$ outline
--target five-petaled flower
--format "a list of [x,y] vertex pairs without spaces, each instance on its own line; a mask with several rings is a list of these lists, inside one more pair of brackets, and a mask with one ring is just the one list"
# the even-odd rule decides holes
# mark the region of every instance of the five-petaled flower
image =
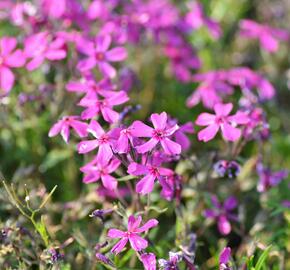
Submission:
[[239,139],[241,135],[241,130],[235,127],[238,125],[244,125],[248,123],[248,118],[246,114],[240,111],[230,117],[229,114],[233,107],[233,103],[222,104],[218,104],[214,105],[215,114],[201,113],[196,120],[196,124],[200,126],[206,126],[208,127],[202,130],[198,133],[198,139],[205,142],[209,141],[215,137],[220,128],[224,139],[230,141],[235,141]]
[[236,215],[231,212],[237,207],[238,203],[236,199],[232,196],[226,199],[223,204],[220,203],[215,195],[214,194],[211,198],[211,202],[214,208],[210,209],[206,209],[204,212],[204,216],[208,218],[215,219],[217,220],[219,232],[224,235],[228,235],[231,231],[231,225],[229,221],[230,220],[237,221],[238,219]]
[[88,126],[87,123],[82,122],[78,120],[76,120],[80,118],[77,116],[64,116],[63,118],[53,125],[49,132],[48,136],[51,137],[55,136],[60,133],[65,142],[68,143],[70,136],[70,127],[77,133],[79,137],[86,137],[88,133],[87,130]]
[[168,128],[167,123],[167,115],[164,111],[160,114],[155,113],[151,115],[151,121],[153,124],[154,128],[148,126],[140,121],[136,121],[132,124],[131,128],[131,132],[134,137],[148,137],[151,139],[145,143],[141,145],[136,147],[137,151],[140,153],[145,153],[151,151],[156,145],[160,143],[165,153],[169,155],[175,155],[181,153],[181,146],[177,143],[168,138],[173,135],[179,128],[177,124]]
[[132,248],[136,251],[140,251],[144,249],[148,246],[148,241],[139,236],[140,233],[147,231],[151,228],[157,226],[159,222],[155,219],[151,219],[144,224],[144,225],[140,227],[140,225],[142,221],[142,217],[140,216],[139,215],[136,219],[133,215],[131,215],[128,220],[128,229],[127,231],[123,231],[116,229],[110,229],[108,232],[108,237],[111,238],[121,238],[121,240],[110,250],[116,254],[120,253],[127,243],[129,241]]
[[109,51],[110,44],[111,46],[112,39],[110,35],[100,35],[95,38],[95,42],[89,42],[85,40],[82,40],[79,45],[79,50],[83,53],[88,56],[84,60],[80,60],[77,66],[81,72],[87,72],[96,66],[96,64],[105,77],[106,76],[113,79],[116,75],[116,71],[114,67],[108,62],[116,62],[123,61],[127,56],[127,52],[125,48],[121,47],[116,47],[110,50]]
[[98,161],[99,160],[103,159],[104,161],[108,161],[112,158],[113,154],[112,148],[114,143],[116,139],[116,132],[118,133],[117,129],[110,130],[110,131],[106,133],[97,121],[93,120],[92,120],[87,130],[97,139],[92,140],[88,140],[80,142],[77,147],[78,149],[78,153],[83,154],[87,153],[93,150],[98,147],[99,148],[97,156]]

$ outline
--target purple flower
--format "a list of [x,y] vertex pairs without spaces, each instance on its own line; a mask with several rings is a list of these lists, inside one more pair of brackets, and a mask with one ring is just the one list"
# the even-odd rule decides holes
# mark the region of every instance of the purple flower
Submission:
[[104,222],[104,216],[114,211],[112,210],[114,209],[106,209],[108,210],[102,209],[97,209],[93,211],[91,215],[90,213],[90,217],[95,217],[101,219],[102,222]]
[[96,260],[101,263],[107,265],[114,267],[114,265],[112,261],[106,256],[102,254],[97,252],[95,255],[96,256]]
[[14,84],[15,78],[14,74],[12,73],[11,68],[15,68],[23,66],[25,62],[25,58],[22,51],[18,49],[15,50],[15,49],[17,45],[17,41],[15,38],[9,37],[2,37],[0,40],[0,96],[8,94],[8,93],[12,88]]
[[175,133],[175,131],[179,128],[177,124],[172,127],[168,128],[167,125],[167,115],[164,111],[160,114],[155,113],[151,115],[151,121],[153,124],[154,128],[149,127],[140,121],[136,121],[132,124],[131,128],[132,128],[131,132],[134,137],[148,137],[151,139],[145,143],[141,145],[136,147],[138,153],[145,153],[151,151],[154,147],[160,143],[165,153],[169,155],[175,155],[181,153],[181,146],[175,142],[168,138]]
[[107,162],[108,161],[112,158],[113,154],[112,149],[113,145],[115,142],[117,137],[118,129],[114,129],[106,133],[100,125],[99,123],[94,120],[92,120],[87,130],[97,139],[92,140],[88,140],[80,142],[77,147],[78,149],[78,153],[83,154],[87,153],[93,150],[98,147],[99,148],[97,156],[97,160],[102,160],[102,159]]
[[214,219],[217,221],[218,225],[219,232],[224,235],[230,234],[231,230],[231,225],[229,221],[230,220],[237,221],[237,216],[231,213],[237,206],[238,203],[236,199],[232,196],[226,199],[223,204],[220,203],[215,195],[211,196],[211,200],[213,208],[204,210],[204,216],[208,218]]
[[268,190],[272,187],[276,186],[284,179],[288,176],[288,172],[286,170],[282,170],[275,172],[271,171],[271,169],[263,166],[260,162],[257,166],[257,172],[259,176],[260,179],[258,184],[257,189],[260,192],[264,192]]
[[83,179],[83,182],[87,184],[95,182],[101,179],[102,183],[103,183],[104,187],[110,190],[115,190],[117,187],[117,180],[110,174],[116,171],[120,165],[120,161],[116,159],[113,159],[109,162],[103,158],[97,159],[97,158],[92,161],[86,165],[81,168],[81,171],[86,174],[85,175]]
[[135,220],[135,218],[132,214],[128,220],[128,227],[127,231],[123,231],[116,229],[110,229],[108,232],[108,237],[111,238],[121,238],[121,240],[113,247],[111,251],[117,254],[120,253],[127,243],[129,241],[132,248],[136,251],[140,251],[144,249],[148,246],[148,242],[144,239],[139,236],[140,233],[147,231],[151,228],[157,226],[159,222],[155,219],[151,219],[144,224],[144,225],[140,227],[142,220],[142,216],[138,216]]
[[145,270],[156,270],[156,258],[154,254],[152,253],[144,253],[141,255],[141,259]]
[[252,39],[259,39],[260,45],[262,48],[271,53],[277,51],[279,47],[279,40],[285,41],[289,41],[290,39],[290,32],[288,31],[277,28],[273,28],[266,25],[260,24],[256,22],[251,20],[245,19],[240,22],[241,35]]
[[25,40],[24,45],[24,53],[27,58],[31,58],[31,60],[27,63],[26,68],[30,71],[36,69],[43,63],[45,59],[51,60],[51,61],[64,59],[66,56],[66,51],[64,48],[65,40],[59,37],[54,39],[52,37],[48,32],[40,32],[29,37]]
[[226,104],[218,104],[214,105],[215,114],[203,113],[199,115],[196,121],[196,124],[202,126],[206,126],[208,127],[202,130],[198,133],[198,140],[206,142],[212,140],[216,135],[220,128],[224,139],[230,141],[235,141],[239,139],[241,135],[241,130],[235,127],[239,124],[243,125],[248,123],[248,117],[242,112],[238,112],[230,117],[229,114],[234,106],[231,102]]
[[233,161],[221,160],[214,164],[214,169],[217,174],[221,177],[235,178],[239,173],[240,171],[240,165],[235,161]]
[[229,263],[231,255],[231,248],[227,247],[225,247],[220,254],[219,259],[219,270],[229,270],[233,269],[229,266]]
[[136,188],[136,192],[141,194],[144,195],[152,192],[154,185],[155,180],[156,178],[160,180],[161,178],[166,177],[173,175],[173,171],[170,169],[160,167],[160,165],[155,163],[152,164],[142,165],[134,162],[129,165],[128,169],[128,173],[137,176],[144,175],[144,177],[137,183]]
[[102,35],[96,37],[95,42],[91,42],[84,40],[79,44],[79,48],[88,58],[79,61],[77,67],[81,72],[85,72],[90,70],[97,65],[100,71],[106,76],[113,79],[116,75],[116,69],[108,62],[116,62],[123,61],[127,56],[127,52],[125,48],[121,47],[116,47],[110,50],[108,50],[111,44],[112,40],[110,35]]
[[51,137],[55,136],[60,133],[65,142],[67,143],[69,142],[70,134],[70,128],[72,128],[81,138],[86,137],[88,133],[87,130],[88,126],[87,123],[82,122],[78,120],[76,120],[80,118],[77,116],[64,116],[63,118],[53,125],[49,132],[48,136]]
[[180,253],[170,252],[169,253],[169,260],[161,259],[158,260],[158,262],[160,269],[167,270],[179,270],[178,264],[182,259],[182,255]]

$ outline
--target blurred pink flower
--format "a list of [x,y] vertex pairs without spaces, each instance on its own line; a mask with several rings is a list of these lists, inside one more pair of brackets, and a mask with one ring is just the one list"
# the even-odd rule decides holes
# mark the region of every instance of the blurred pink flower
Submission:
[[215,114],[201,113],[196,120],[196,124],[200,126],[208,126],[204,129],[198,132],[198,140],[206,142],[212,140],[216,135],[220,128],[224,139],[230,141],[235,141],[239,139],[241,135],[241,130],[235,127],[238,125],[244,125],[248,123],[248,118],[246,114],[240,111],[230,117],[229,114],[233,107],[232,103],[223,104],[219,103],[219,104],[214,105]]
[[82,122],[78,120],[76,120],[80,118],[77,116],[64,116],[63,118],[53,125],[49,132],[48,137],[53,137],[60,133],[65,142],[67,143],[69,142],[70,134],[70,128],[72,128],[82,139],[82,137],[86,137],[88,133],[87,130],[88,126],[87,123]]
[[2,37],[0,40],[0,96],[8,94],[8,93],[12,88],[14,84],[15,78],[14,74],[12,73],[11,68],[15,68],[20,67],[24,65],[26,60],[24,56],[22,51],[20,49],[16,49],[17,43],[17,42],[16,38],[10,37]]
[[210,33],[214,39],[218,39],[221,36],[222,32],[221,27],[220,29],[219,23],[212,19],[206,16],[204,13],[202,4],[196,1],[193,1],[188,4],[190,10],[186,15],[185,19],[186,23],[192,27],[194,29],[198,29],[203,26],[207,27]]
[[116,75],[116,69],[108,62],[118,62],[122,61],[127,58],[127,50],[123,47],[116,47],[110,50],[109,51],[110,44],[111,46],[112,39],[110,35],[100,35],[95,38],[95,42],[91,42],[86,40],[82,40],[82,42],[79,42],[79,50],[88,57],[83,60],[80,60],[77,67],[81,72],[85,72],[92,69],[97,65],[102,73],[106,76],[113,79]]
[[144,253],[141,255],[141,259],[145,270],[156,270],[156,258],[154,254],[152,253]]
[[24,41],[24,52],[26,57],[31,59],[26,66],[29,71],[37,69],[44,61],[46,59],[51,60],[49,61],[61,60],[65,58],[67,54],[64,48],[65,44],[65,40],[59,37],[54,39],[48,32],[40,32],[30,36]]
[[111,251],[117,254],[120,253],[127,243],[129,241],[132,248],[136,251],[140,251],[144,249],[148,246],[148,242],[144,239],[139,236],[140,233],[147,231],[153,227],[157,226],[159,222],[155,219],[151,219],[144,224],[144,225],[140,227],[142,220],[142,216],[138,216],[135,220],[135,216],[131,215],[128,220],[128,230],[126,231],[125,232],[117,229],[110,229],[108,232],[108,237],[111,238],[121,238],[121,240],[113,247]]
[[240,30],[241,28],[240,34],[243,36],[253,39],[259,39],[261,47],[267,51],[271,53],[277,51],[279,47],[279,40],[289,42],[290,40],[290,32],[286,30],[275,28],[262,24],[260,24],[256,22],[251,20],[245,19],[240,22]]
[[233,268],[229,267],[229,264],[228,264],[230,260],[231,254],[231,248],[229,247],[225,247],[220,254],[219,259],[219,270],[230,270]]

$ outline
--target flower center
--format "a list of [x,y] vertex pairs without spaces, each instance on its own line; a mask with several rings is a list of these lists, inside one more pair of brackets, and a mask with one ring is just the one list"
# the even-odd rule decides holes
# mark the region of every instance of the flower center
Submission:
[[97,52],[95,56],[98,61],[103,61],[105,58],[105,56],[103,52]]
[[109,138],[107,134],[102,135],[99,139],[99,143],[101,144],[105,144],[109,142]]
[[149,168],[150,175],[151,174],[155,176],[155,177],[159,176],[159,172],[157,167],[153,167],[153,166]]
[[216,124],[220,125],[224,123],[226,119],[224,118],[226,117],[221,116],[217,116],[215,120]]
[[152,137],[158,140],[160,140],[164,138],[165,137],[165,133],[164,130],[160,130],[156,129],[153,131]]

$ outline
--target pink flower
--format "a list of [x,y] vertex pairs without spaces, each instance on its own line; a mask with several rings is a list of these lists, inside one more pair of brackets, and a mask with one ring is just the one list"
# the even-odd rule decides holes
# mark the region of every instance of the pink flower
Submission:
[[206,26],[214,39],[218,39],[221,35],[221,29],[218,23],[212,19],[206,16],[204,13],[202,4],[197,2],[190,2],[189,5],[190,9],[191,9],[189,13],[186,14],[185,20],[189,26],[190,25],[193,29],[198,29],[203,26]]
[[121,238],[121,240],[113,247],[111,251],[117,254],[120,253],[127,243],[129,241],[132,248],[136,251],[140,251],[144,249],[148,246],[148,242],[144,239],[139,236],[140,233],[147,231],[151,228],[157,226],[158,222],[156,219],[151,219],[144,224],[143,226],[139,227],[142,221],[142,216],[138,216],[135,220],[135,218],[132,214],[128,220],[128,230],[126,231],[125,232],[117,229],[110,229],[108,232],[108,237],[111,238]]
[[114,129],[106,133],[105,132],[98,122],[94,120],[92,120],[87,130],[97,139],[92,140],[88,140],[80,142],[77,147],[78,149],[78,153],[83,154],[87,153],[93,150],[98,147],[99,148],[98,150],[97,159],[107,161],[111,159],[113,155],[112,149],[113,145],[113,144],[116,140],[116,138],[118,131],[117,129]]
[[279,44],[279,40],[285,41],[289,41],[290,37],[290,32],[287,31],[282,29],[274,28],[270,27],[266,25],[260,24],[254,21],[245,19],[240,22],[241,34],[243,36],[254,39],[254,38],[259,39],[261,47],[265,49],[267,51],[271,53],[271,52],[275,52],[278,50]]
[[88,126],[87,123],[86,123],[76,120],[80,117],[76,116],[64,116],[63,118],[53,125],[49,132],[48,137],[53,137],[60,133],[66,143],[68,143],[70,135],[70,128],[71,128],[81,137],[86,137],[88,133],[87,130]]
[[84,97],[79,103],[79,105],[86,108],[81,115],[82,119],[90,119],[96,116],[101,113],[105,121],[112,123],[116,123],[119,119],[119,113],[113,110],[114,106],[122,104],[129,100],[127,93],[123,91],[99,91],[98,94],[102,96],[101,100],[96,93],[92,92]]
[[31,58],[30,62],[26,66],[29,71],[37,69],[44,61],[46,59],[53,61],[58,60],[64,59],[66,56],[66,51],[64,48],[65,40],[59,37],[54,39],[52,37],[48,32],[40,32],[29,37],[25,40],[24,45],[24,53],[27,58]]
[[122,154],[127,153],[128,153],[130,149],[130,143],[133,147],[133,141],[134,139],[131,132],[131,127],[127,127],[129,128],[124,128],[120,131],[120,135],[117,141],[115,149],[114,148],[115,152]]
[[95,159],[89,163],[81,168],[81,171],[85,173],[83,180],[84,183],[92,183],[98,181],[100,178],[102,182],[104,186],[104,187],[110,190],[115,190],[117,187],[117,180],[112,176],[110,174],[117,170],[117,169],[120,165],[120,161],[116,159],[112,159],[108,164],[104,159],[97,160],[99,159]]
[[180,126],[180,128],[174,133],[174,137],[176,142],[181,145],[183,151],[184,150],[188,150],[191,144],[190,140],[186,134],[192,134],[194,133],[194,129],[193,124],[192,122],[188,122]]
[[229,267],[229,263],[231,255],[231,248],[229,247],[225,247],[220,254],[219,259],[219,269],[222,270],[230,270],[233,268]]
[[67,6],[66,2],[68,1],[66,0],[40,0],[42,9],[43,9],[44,13],[48,15],[50,17],[58,19],[59,18],[63,16],[66,10]]
[[17,41],[15,38],[9,37],[2,37],[0,40],[0,96],[5,95],[11,90],[14,84],[15,77],[10,68],[14,68],[23,66],[25,62],[25,58],[21,50],[17,49],[15,51],[15,49],[17,45]]
[[151,115],[151,121],[153,124],[154,128],[149,127],[140,121],[136,121],[132,124],[132,128],[131,132],[134,137],[148,137],[152,139],[141,145],[136,147],[137,151],[140,153],[145,153],[151,151],[156,145],[160,143],[162,147],[166,154],[171,155],[181,154],[181,146],[175,142],[168,138],[175,133],[175,131],[179,128],[177,124],[172,127],[168,128],[167,125],[167,115],[164,111],[160,114],[155,113]]
[[233,107],[233,103],[223,104],[219,103],[214,106],[215,115],[207,113],[201,113],[196,120],[196,124],[200,126],[206,126],[208,127],[202,130],[198,133],[198,140],[206,142],[214,138],[219,130],[220,128],[224,139],[230,141],[235,141],[239,139],[241,135],[241,130],[235,127],[239,124],[245,125],[244,124],[248,123],[248,117],[242,112],[238,112],[230,117],[229,114]]
[[94,43],[84,40],[79,44],[79,48],[81,52],[88,56],[86,59],[79,61],[77,67],[81,72],[85,72],[92,69],[97,65],[100,71],[106,76],[113,79],[116,75],[116,69],[108,62],[116,62],[123,61],[127,56],[127,52],[125,48],[121,47],[116,47],[110,50],[108,50],[111,44],[112,40],[110,35],[100,35],[102,36],[97,36]]
[[156,270],[156,258],[154,254],[152,253],[144,253],[141,255],[141,259],[145,270]]
[[160,167],[160,165],[158,164],[150,165],[152,164],[144,165],[138,164],[134,162],[129,165],[127,173],[138,176],[143,175],[145,176],[137,183],[136,188],[136,192],[141,194],[144,195],[149,193],[152,192],[154,186],[154,182],[156,178],[159,179],[163,177],[167,177],[173,175],[173,171],[169,169]]
[[236,199],[232,196],[226,199],[223,204],[221,204],[216,196],[211,196],[211,200],[213,207],[212,209],[206,209],[204,212],[204,216],[208,218],[214,219],[217,221],[219,232],[224,235],[230,234],[231,230],[231,225],[229,221],[230,220],[237,221],[237,216],[232,213],[231,212],[236,208],[238,203]]

